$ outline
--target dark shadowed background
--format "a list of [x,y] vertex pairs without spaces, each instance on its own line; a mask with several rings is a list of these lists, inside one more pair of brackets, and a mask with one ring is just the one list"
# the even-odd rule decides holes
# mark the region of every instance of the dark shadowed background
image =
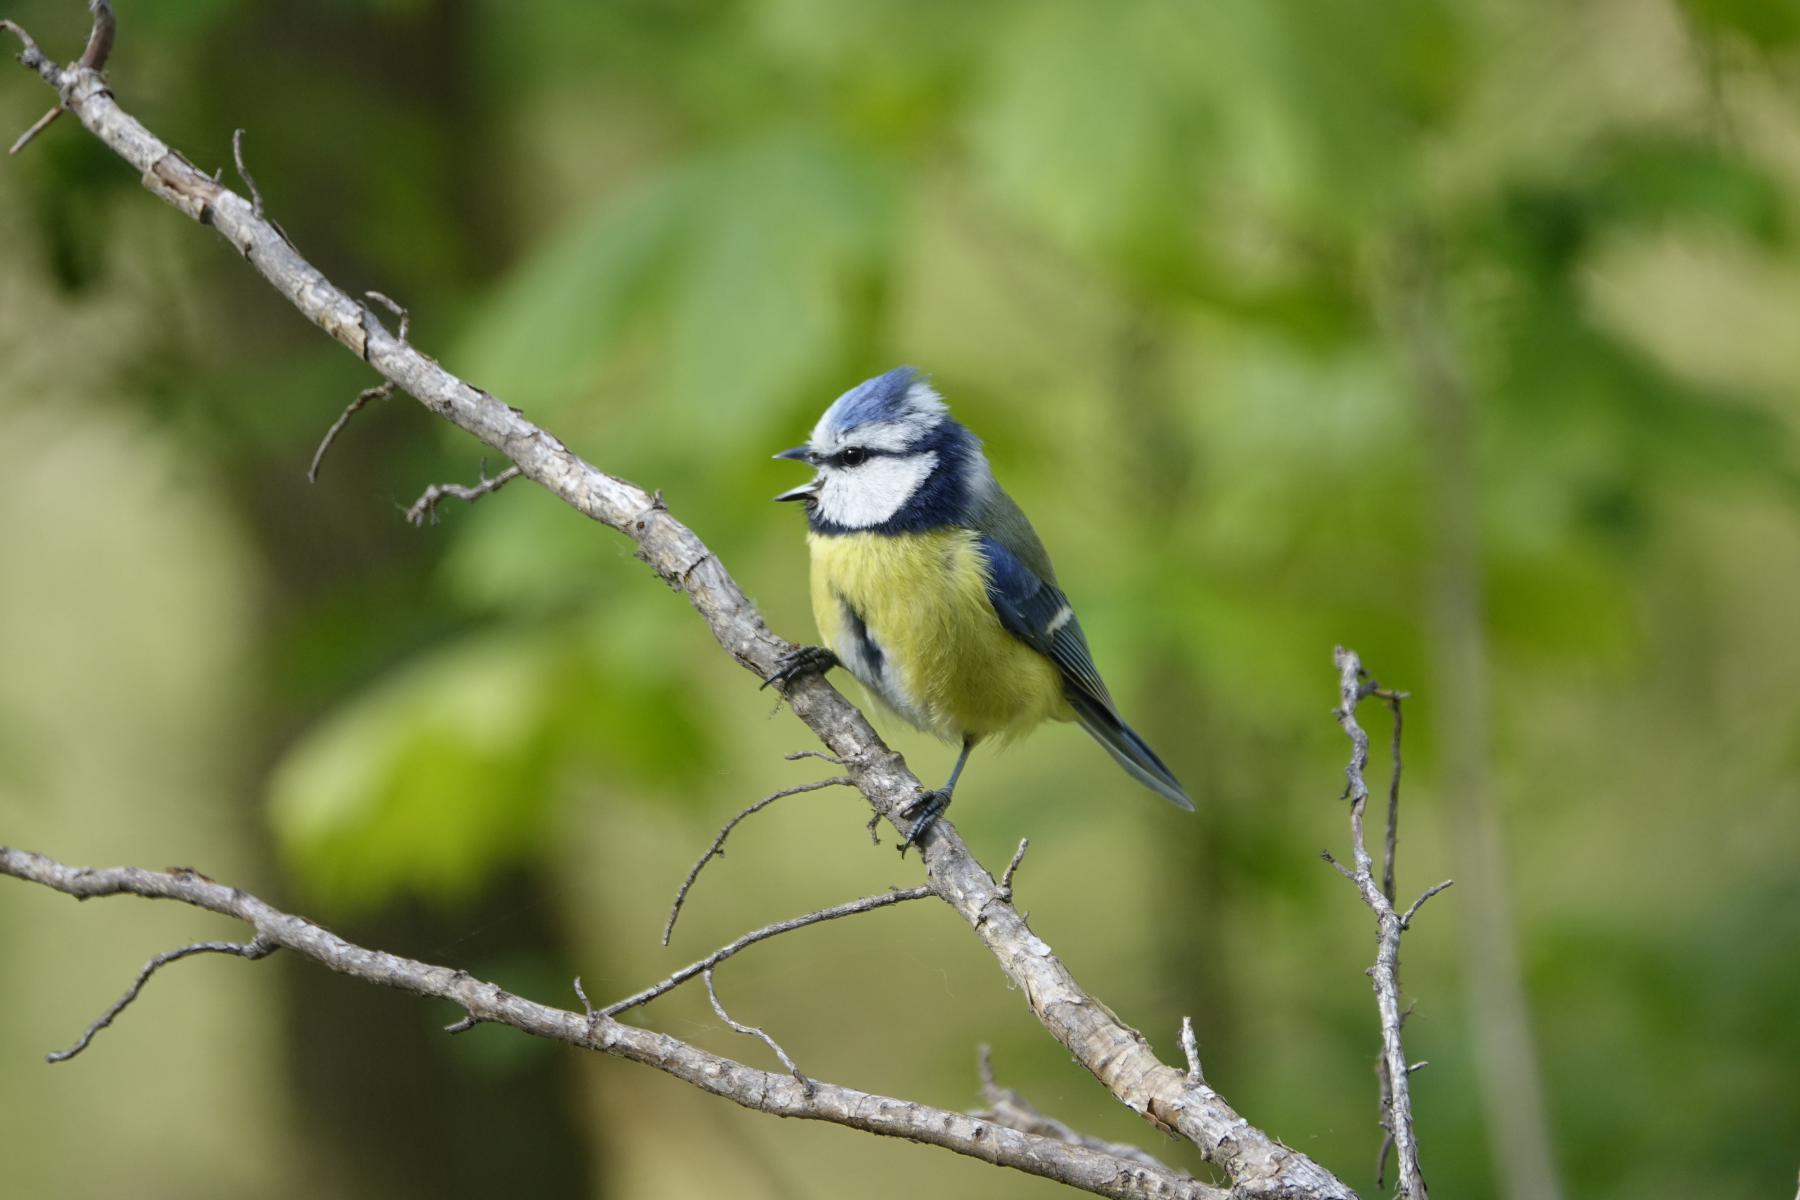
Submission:
[[[1413,691],[1399,886],[1408,894],[1453,873],[1429,616],[1434,572],[1460,552],[1477,565],[1492,788],[1559,1171],[1570,1198],[1787,1197],[1800,1157],[1800,544],[1793,436],[1800,410],[1800,10],[1789,0],[1039,0],[121,0],[111,79],[122,104],[202,167],[227,169],[235,127],[272,215],[335,282],[409,305],[413,340],[607,469],[662,492],[790,639],[811,639],[801,514],[767,503],[800,469],[772,461],[845,386],[902,361],[928,371],[1047,542],[1121,707],[1190,788],[1198,815],[1163,805],[1070,727],[973,760],[951,817],[990,865],[1030,836],[1018,902],[1078,977],[1172,1060],[1181,1016],[1193,1015],[1209,1080],[1252,1121],[1375,1194],[1373,923],[1317,851],[1345,843],[1331,646],[1353,644],[1384,683]],[[294,313],[218,240],[144,194],[129,169],[66,118],[0,171],[0,840],[84,864],[192,865],[389,950],[463,967],[548,1004],[626,994],[751,926],[914,879],[845,789],[788,798],[742,829],[700,882],[669,950],[656,944],[671,891],[725,816],[824,765],[780,757],[813,742],[612,535],[523,483],[416,530],[400,514],[429,482],[473,482],[484,450],[402,397],[363,410],[307,485],[317,438],[373,374]],[[19,1197],[1049,1197],[1053,1185],[932,1150],[740,1111],[645,1069],[488,1027],[446,1038],[455,1009],[339,979],[298,960],[185,962],[74,1063],[45,1066],[158,949],[228,929],[219,917],[115,900],[90,907],[11,883],[0,887],[0,1160]],[[956,1108],[975,1107],[975,1045],[990,1042],[1002,1080],[1074,1126],[1204,1169],[1118,1105],[1050,1040],[951,912],[916,904],[776,940],[720,970],[720,998],[824,1079]],[[1433,1192],[1475,1200],[1500,1194],[1465,1006],[1460,888],[1428,905],[1405,946],[1416,1115]],[[1466,467],[1445,463],[1416,366],[1415,312],[1428,311],[1473,405]],[[655,1026],[766,1067],[690,988],[642,1012]],[[77,54],[87,17],[76,0],[15,0],[4,9],[61,60]],[[0,73],[0,132],[23,130],[51,94],[19,69]],[[1479,510],[1463,546],[1433,523],[1458,474]],[[950,750],[894,730],[916,771],[937,780]]]

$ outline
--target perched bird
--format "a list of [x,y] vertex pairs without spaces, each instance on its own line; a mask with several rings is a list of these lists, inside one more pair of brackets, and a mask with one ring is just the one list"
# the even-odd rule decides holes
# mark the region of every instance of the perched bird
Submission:
[[937,392],[912,368],[899,366],[840,395],[821,417],[806,444],[774,455],[816,467],[815,478],[774,498],[804,502],[809,526],[812,605],[824,647],[805,646],[788,655],[770,683],[843,664],[885,708],[914,726],[961,745],[961,753],[944,787],[923,794],[902,812],[914,825],[901,849],[918,840],[946,807],[973,746],[985,737],[1018,738],[1047,719],[1079,722],[1134,778],[1186,810],[1194,806],[1163,762],[1121,718],[1092,661],[1082,628],[1060,589],[1045,548],[1021,510],[996,482],[977,438],[951,416]]

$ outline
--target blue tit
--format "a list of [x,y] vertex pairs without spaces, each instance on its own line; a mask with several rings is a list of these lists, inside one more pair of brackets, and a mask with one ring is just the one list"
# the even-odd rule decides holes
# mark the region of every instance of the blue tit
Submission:
[[815,478],[774,498],[804,503],[809,527],[812,606],[825,647],[804,647],[785,658],[774,680],[844,665],[881,706],[917,728],[962,745],[946,785],[919,798],[902,813],[914,822],[902,852],[945,810],[972,748],[984,738],[1016,739],[1046,720],[1078,721],[1132,777],[1186,810],[1194,806],[1164,763],[1119,716],[1040,540],[1018,505],[997,484],[977,438],[951,416],[937,392],[911,367],[900,367],[858,385],[838,398],[821,417],[806,444],[775,455],[813,465]]

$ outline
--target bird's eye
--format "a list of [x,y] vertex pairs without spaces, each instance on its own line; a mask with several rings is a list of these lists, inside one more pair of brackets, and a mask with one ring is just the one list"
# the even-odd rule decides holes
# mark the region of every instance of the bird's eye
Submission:
[[843,464],[852,467],[861,464],[867,458],[867,451],[859,447],[852,447],[843,451],[841,457]]

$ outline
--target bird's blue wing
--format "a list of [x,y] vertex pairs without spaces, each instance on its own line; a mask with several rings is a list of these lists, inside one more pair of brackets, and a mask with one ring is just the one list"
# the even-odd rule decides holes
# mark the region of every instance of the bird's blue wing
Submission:
[[978,544],[987,564],[987,595],[1004,629],[1056,663],[1062,674],[1065,696],[1083,727],[1136,779],[1181,807],[1191,810],[1194,806],[1172,774],[1145,742],[1120,718],[1092,660],[1084,635],[1064,595],[1053,585],[1044,581],[1004,544],[983,533]]
[[1064,595],[1055,586],[1042,580],[1002,543],[983,533],[978,544],[988,565],[987,594],[1004,628],[1058,664],[1066,680],[1111,711],[1113,702],[1094,665],[1084,635]]

